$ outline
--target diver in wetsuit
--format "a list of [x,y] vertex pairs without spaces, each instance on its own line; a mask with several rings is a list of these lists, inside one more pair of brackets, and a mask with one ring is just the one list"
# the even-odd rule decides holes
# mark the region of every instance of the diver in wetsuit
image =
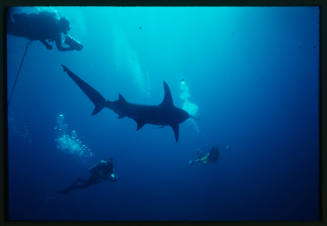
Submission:
[[219,156],[219,151],[217,147],[216,146],[212,146],[210,149],[210,151],[205,154],[200,154],[196,159],[192,160],[189,161],[190,166],[191,165],[195,163],[201,163],[205,165],[208,163],[212,163],[216,162]]
[[[7,21],[7,33],[19,37],[23,37],[28,39],[32,41],[39,41],[44,44],[47,49],[53,49],[51,42],[55,42],[57,49],[61,51],[80,50],[84,47],[81,44],[69,35],[67,34],[70,29],[70,24],[68,20],[64,17],[58,18],[55,12],[42,11],[38,13],[29,13],[31,14],[23,13],[13,14],[11,19],[8,12]],[[64,43],[69,47],[64,47],[62,43],[63,41],[63,36],[65,36]]]
[[102,160],[93,166],[89,168],[89,173],[91,174],[87,180],[85,179],[79,178],[73,183],[68,187],[66,189],[57,191],[57,193],[63,194],[67,194],[68,193],[72,190],[77,189],[87,188],[93,184],[97,184],[104,181],[110,181],[114,182],[118,180],[117,179],[113,165],[113,161],[111,157],[107,160]]

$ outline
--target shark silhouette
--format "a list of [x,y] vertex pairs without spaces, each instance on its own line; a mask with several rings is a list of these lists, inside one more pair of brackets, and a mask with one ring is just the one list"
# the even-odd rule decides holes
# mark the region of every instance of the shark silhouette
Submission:
[[145,124],[151,124],[163,126],[169,126],[173,129],[176,141],[177,142],[179,138],[179,124],[191,117],[187,112],[181,109],[174,106],[172,96],[169,88],[166,82],[163,82],[164,90],[164,98],[161,104],[154,106],[134,104],[127,102],[124,97],[120,93],[118,100],[114,101],[105,100],[103,96],[96,90],[80,78],[70,70],[66,66],[62,65],[63,69],[69,76],[79,87],[88,97],[93,103],[95,107],[92,113],[94,115],[101,111],[105,107],[109,108],[117,114],[119,119],[126,117],[133,119],[137,124],[136,130],[140,130]]

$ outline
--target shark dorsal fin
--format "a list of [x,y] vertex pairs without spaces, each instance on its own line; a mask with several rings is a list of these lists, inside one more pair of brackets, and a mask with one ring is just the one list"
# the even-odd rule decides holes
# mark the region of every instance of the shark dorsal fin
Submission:
[[127,102],[123,96],[119,93],[119,102],[127,103]]
[[173,102],[172,96],[169,88],[166,82],[163,82],[164,88],[164,98],[160,105],[161,106],[170,107],[174,105]]

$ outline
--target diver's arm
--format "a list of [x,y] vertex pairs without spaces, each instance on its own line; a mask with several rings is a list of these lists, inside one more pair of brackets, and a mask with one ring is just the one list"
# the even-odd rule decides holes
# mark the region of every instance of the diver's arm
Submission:
[[104,181],[108,181],[112,179],[111,178],[108,174],[105,178],[103,178]]
[[113,181],[111,182],[115,181],[115,178],[111,176],[113,175],[110,175],[113,173],[108,173],[106,177],[102,179],[105,181]]
[[63,47],[62,44],[62,40],[61,35],[59,35],[55,38],[55,42],[58,50],[61,51],[70,51],[75,49],[71,46],[67,47]]
[[99,172],[96,176],[99,181],[111,181],[112,180],[111,173],[108,173],[106,176],[104,172]]
[[46,48],[50,50],[51,48],[52,50],[52,46],[47,42],[49,41],[44,40],[40,40],[45,46]]
[[107,173],[105,178],[103,179],[106,181],[112,181],[113,182],[117,180],[115,173],[115,169],[114,168],[109,172]]

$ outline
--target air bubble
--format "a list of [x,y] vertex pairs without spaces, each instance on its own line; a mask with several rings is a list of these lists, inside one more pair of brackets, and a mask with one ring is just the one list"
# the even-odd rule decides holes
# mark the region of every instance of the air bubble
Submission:
[[82,157],[92,157],[93,155],[92,150],[82,143],[82,141],[78,138],[76,130],[71,130],[71,132],[68,128],[68,123],[67,125],[64,121],[64,115],[60,113],[57,117],[57,124],[54,128],[56,135],[55,141],[56,141],[56,148],[64,152],[72,155],[76,155]]

